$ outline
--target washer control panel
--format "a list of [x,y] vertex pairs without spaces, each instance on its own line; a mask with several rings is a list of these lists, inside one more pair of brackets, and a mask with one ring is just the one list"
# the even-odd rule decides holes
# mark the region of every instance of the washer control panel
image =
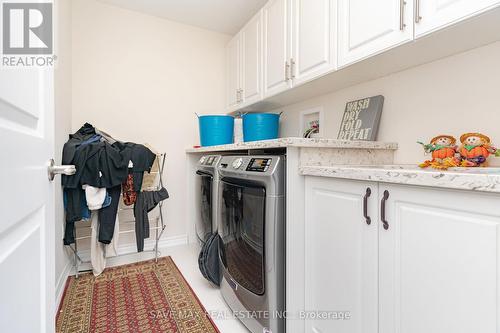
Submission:
[[255,172],[266,172],[269,168],[272,162],[272,158],[251,158],[246,168],[246,171]]

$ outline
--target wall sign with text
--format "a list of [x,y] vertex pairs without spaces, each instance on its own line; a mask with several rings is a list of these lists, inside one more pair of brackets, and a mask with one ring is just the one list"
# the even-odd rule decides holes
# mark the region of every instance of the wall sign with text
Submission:
[[340,130],[337,139],[346,140],[376,141],[384,100],[384,96],[380,95],[349,102],[348,101],[342,120]]

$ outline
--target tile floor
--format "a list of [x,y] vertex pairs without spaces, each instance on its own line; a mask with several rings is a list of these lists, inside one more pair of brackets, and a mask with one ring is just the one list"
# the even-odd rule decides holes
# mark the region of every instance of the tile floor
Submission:
[[218,289],[210,285],[203,277],[199,271],[197,262],[199,250],[196,245],[181,246],[166,248],[161,251],[163,256],[167,255],[171,256],[178,267],[184,276],[207,311],[213,314],[212,318],[221,333],[249,333],[249,331],[241,324],[239,320],[228,315],[232,310],[227,306]]

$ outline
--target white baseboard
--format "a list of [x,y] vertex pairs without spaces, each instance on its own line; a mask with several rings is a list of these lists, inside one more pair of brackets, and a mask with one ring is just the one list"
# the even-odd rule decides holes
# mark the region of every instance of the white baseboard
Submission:
[[55,309],[56,313],[59,309],[59,306],[62,299],[63,294],[67,279],[71,272],[73,268],[73,262],[68,256],[66,263],[66,264],[60,275],[57,279],[56,288],[56,305]]
[[[119,245],[118,250],[118,257],[106,258],[106,267],[110,267],[127,264],[154,258],[154,252],[148,251],[154,248],[155,244],[155,239],[147,239],[144,244],[144,249],[148,252],[137,252],[137,247],[136,243],[130,243]],[[162,249],[166,249],[172,247],[185,245],[189,244],[188,237],[187,235],[180,235],[178,236],[168,237],[160,239],[158,243],[159,252],[161,257]],[[79,256],[84,261],[90,261],[90,250],[87,249],[79,251]],[[88,263],[78,265],[80,270],[91,270],[91,265]],[[69,275],[74,275],[75,271],[73,265],[73,261],[71,261],[71,266]]]

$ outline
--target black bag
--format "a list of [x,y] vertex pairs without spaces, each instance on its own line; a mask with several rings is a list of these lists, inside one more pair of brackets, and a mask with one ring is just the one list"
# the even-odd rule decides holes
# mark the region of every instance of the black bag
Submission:
[[218,247],[219,234],[213,233],[208,239],[203,246],[201,251],[199,255],[198,262],[200,271],[205,278],[209,281],[217,286],[220,286],[221,280],[221,274],[219,262]]

